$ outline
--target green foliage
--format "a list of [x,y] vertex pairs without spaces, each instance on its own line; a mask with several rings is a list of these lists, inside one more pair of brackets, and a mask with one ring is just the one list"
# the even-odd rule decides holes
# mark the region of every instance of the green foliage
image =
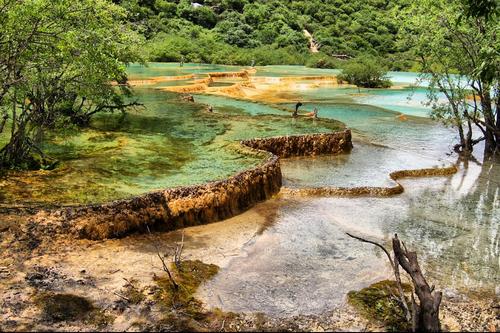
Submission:
[[[500,24],[494,19],[498,14],[498,6],[494,6],[488,1],[473,2],[464,0],[444,1],[419,0],[402,13],[404,23],[401,28],[400,43],[410,47],[415,58],[419,59],[423,78],[429,80],[429,103],[432,107],[434,117],[456,128],[461,142],[454,148],[468,155],[480,139],[473,138],[472,125],[477,126],[485,141],[485,153],[489,154],[500,150],[500,118],[498,114],[500,76],[500,43],[499,36]],[[441,102],[443,94],[446,98],[446,103]]]
[[242,65],[249,66],[254,59],[256,65],[296,64],[305,62],[306,53],[297,53],[295,48],[291,47],[275,49],[263,46],[249,49],[245,49],[225,43],[216,39],[216,37],[209,33],[202,33],[194,40],[187,37],[176,35],[169,35],[161,33],[150,41],[148,51],[148,58],[154,61],[173,62],[179,62],[183,59],[188,62],[219,63],[233,65]]
[[469,17],[484,18],[489,21],[489,20],[497,18],[500,14],[500,2],[497,0],[463,0],[464,12]]
[[201,26],[205,28],[213,28],[217,21],[215,14],[211,9],[205,6],[196,7],[192,6],[190,1],[186,0],[181,0],[177,7],[177,16],[185,19],[189,21]]
[[387,88],[391,86],[391,81],[386,76],[387,72],[386,68],[382,65],[380,60],[369,56],[363,56],[346,62],[342,67],[342,74],[339,75],[339,79],[355,85],[359,87],[372,88]]
[[226,14],[224,20],[219,22],[215,30],[221,40],[231,45],[235,45],[239,47],[245,47],[245,48],[258,46],[260,43],[252,38],[253,28],[249,25],[244,22],[242,15],[236,12],[232,11]]
[[[0,44],[12,46],[7,48],[0,48],[0,81],[4,83],[0,89],[0,109],[4,118],[10,120],[10,140],[0,151],[0,166],[5,168],[36,164],[33,155],[35,153],[45,159],[39,147],[43,139],[44,133],[66,123],[62,119],[81,124],[85,124],[92,114],[100,111],[121,109],[130,93],[124,85],[117,89],[111,83],[115,81],[121,83],[126,82],[126,63],[140,60],[138,48],[142,39],[128,27],[125,10],[105,0],[84,0],[76,2],[68,0],[53,1],[45,0],[24,1],[18,0],[0,0],[0,21],[2,25],[0,32]],[[0,126],[0,133],[5,130],[4,126]]]
[[306,61],[306,66],[313,68],[328,68],[332,69],[339,68],[342,66],[342,61],[335,58],[322,53],[317,53],[308,57]]
[[[227,46],[247,49],[264,50],[260,45],[272,50],[287,49],[286,56],[280,64],[288,64],[293,57],[296,64],[305,64],[310,54],[308,49],[309,43],[303,32],[304,28],[311,33],[320,46],[321,53],[326,57],[316,66],[323,67],[333,67],[333,62],[328,57],[339,55],[354,57],[365,53],[394,59],[389,63],[392,69],[407,69],[414,65],[411,60],[403,60],[399,55],[407,51],[407,46],[395,44],[395,37],[398,32],[399,20],[398,13],[400,9],[406,7],[406,0],[388,1],[372,0],[367,1],[357,0],[352,1],[342,0],[285,1],[272,0],[268,1],[258,0],[201,0],[192,2],[187,0],[175,1],[160,0],[152,1],[123,0],[121,5],[128,9],[130,20],[136,23],[136,29],[150,39],[150,47],[155,50],[152,55],[158,54],[161,42],[159,36],[178,36],[189,39],[194,45],[204,44],[197,39],[210,39],[217,42],[203,52],[218,52],[217,61],[230,61],[225,63],[242,63],[242,55],[230,57],[220,55],[232,52],[247,54],[249,50],[239,51]],[[172,48],[160,52],[167,54],[180,54],[184,50]],[[208,58],[200,53],[195,59]],[[150,60],[161,60],[154,56]],[[275,58],[268,63],[276,63]],[[314,60],[308,62],[315,65]]]
[[[199,322],[206,322],[210,320],[211,312],[207,312],[203,309],[203,305],[195,296],[197,289],[203,282],[208,280],[217,274],[219,267],[212,264],[206,264],[198,260],[182,260],[180,267],[172,264],[172,269],[175,281],[179,284],[179,288],[175,289],[167,276],[155,279],[159,288],[155,296],[159,304],[164,310],[165,319],[158,321],[159,328],[168,323],[170,327],[174,326],[173,331],[199,331]],[[171,310],[176,308],[176,312]],[[225,314],[220,315],[225,316]]]

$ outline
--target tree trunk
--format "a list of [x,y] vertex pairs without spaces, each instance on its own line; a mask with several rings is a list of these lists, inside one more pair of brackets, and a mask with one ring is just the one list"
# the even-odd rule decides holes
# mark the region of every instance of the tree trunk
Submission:
[[442,292],[434,292],[429,286],[423,275],[418,263],[416,252],[410,252],[401,248],[400,242],[396,234],[393,240],[393,249],[396,260],[411,277],[415,291],[420,302],[418,307],[413,301],[413,309],[414,320],[413,327],[415,331],[434,332],[440,331],[439,308],[442,296]]
[[[492,102],[491,97],[489,91],[486,91],[484,94],[480,95],[481,99],[481,104],[483,112],[484,118],[484,122],[486,123],[485,130],[485,140],[484,155],[489,156],[493,155],[497,149],[498,145],[500,144],[497,139],[500,135],[498,132],[499,129],[494,118],[492,107]],[[498,113],[497,116],[498,119]]]
[[496,153],[500,155],[500,90],[497,85],[496,90],[496,98],[495,102],[496,118],[495,126],[496,130],[495,136],[496,140]]
[[471,120],[467,117],[466,116],[467,122],[467,133],[463,143],[462,153],[463,151],[464,155],[469,156],[472,154],[473,150],[473,145],[474,145],[472,137],[472,127]]
[[0,166],[3,168],[10,168],[14,166],[18,166],[22,162],[26,160],[29,155],[30,151],[29,146],[23,132],[16,131],[7,144],[3,148],[0,152]]
[[488,157],[489,156],[493,155],[497,149],[497,145],[494,134],[489,130],[488,129],[486,130],[485,139],[484,156]]

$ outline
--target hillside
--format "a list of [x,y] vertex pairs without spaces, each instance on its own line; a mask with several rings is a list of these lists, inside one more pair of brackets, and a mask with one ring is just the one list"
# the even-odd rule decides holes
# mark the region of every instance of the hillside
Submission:
[[[401,61],[401,54],[406,50],[397,49],[396,38],[398,28],[396,10],[405,4],[405,0],[390,1],[382,0],[318,0],[308,1],[196,0],[198,2],[166,0],[119,0],[115,2],[127,9],[130,22],[144,35],[148,42],[147,52],[150,60],[157,61],[185,61],[247,65],[254,60],[257,65],[272,64],[305,64],[316,67],[335,67],[336,63],[335,58],[355,57],[361,54],[367,53],[386,58],[393,69],[403,69],[412,65]],[[318,54],[310,55],[307,33],[311,33],[319,49]]]

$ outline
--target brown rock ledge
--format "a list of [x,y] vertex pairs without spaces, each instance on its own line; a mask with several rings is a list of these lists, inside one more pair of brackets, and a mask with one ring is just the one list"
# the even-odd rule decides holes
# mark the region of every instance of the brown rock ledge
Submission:
[[128,199],[118,200],[109,203],[60,208],[50,212],[42,212],[34,217],[34,223],[58,233],[68,233],[76,237],[95,240],[110,238],[119,238],[136,231],[146,232],[147,228],[166,231],[184,227],[215,222],[234,216],[248,209],[259,202],[268,199],[279,192],[282,184],[282,179],[279,156],[304,156],[329,153],[333,154],[351,150],[352,145],[350,129],[342,132],[268,138],[241,141],[240,143],[255,154],[265,154],[266,158],[260,165],[241,172],[224,180],[212,182],[206,184],[172,188],[149,193]]
[[366,196],[383,197],[387,197],[403,193],[405,188],[398,182],[399,179],[406,178],[441,176],[448,176],[456,173],[458,170],[456,166],[449,166],[450,167],[406,170],[393,171],[388,176],[395,182],[395,186],[383,187],[319,187],[295,189],[285,188],[282,189],[282,193],[289,195],[302,196],[330,196],[353,197]]
[[270,152],[280,157],[303,156],[312,156],[326,154],[336,154],[352,150],[351,133],[350,129],[339,132],[319,134],[314,134],[294,136],[287,136],[253,139],[240,141],[242,144],[249,147]]

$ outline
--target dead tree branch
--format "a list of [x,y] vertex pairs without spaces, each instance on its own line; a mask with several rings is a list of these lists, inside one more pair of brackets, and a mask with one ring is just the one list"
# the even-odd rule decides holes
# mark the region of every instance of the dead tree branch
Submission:
[[399,272],[398,266],[396,262],[397,258],[393,261],[387,249],[382,245],[376,242],[365,239],[358,236],[355,236],[349,233],[345,233],[349,236],[362,242],[372,244],[382,249],[388,258],[394,273],[398,290],[399,296],[399,300],[398,300],[402,307],[407,321],[411,321],[411,314],[407,303],[405,297]]
[[[170,270],[166,261],[167,255],[162,255],[160,251],[159,247],[155,239],[152,239],[152,242],[155,248],[157,256],[162,264],[162,270],[166,272],[174,290],[175,291],[179,290],[179,286],[176,282]],[[148,225],[146,225],[146,227],[150,236],[152,236],[152,234],[150,230]]]
[[181,243],[179,244],[177,244],[174,255],[174,263],[179,271],[181,269],[182,255],[183,248],[184,244],[184,230],[182,230],[182,234]]
[[414,313],[414,319],[417,318],[416,330],[430,332],[436,332],[440,330],[439,309],[442,297],[442,292],[433,292],[427,282],[419,266],[416,252],[401,248],[401,245],[396,233],[392,241],[394,254],[402,268],[409,274],[413,282],[414,288],[420,303],[417,309],[417,313]]
[[[347,233],[347,235],[358,240],[375,245],[382,249],[386,254],[392,266],[400,295],[400,302],[405,314],[407,321],[411,322],[413,331],[436,332],[440,331],[439,308],[442,298],[442,292],[434,292],[434,286],[430,287],[424,276],[418,263],[416,252],[408,250],[405,244],[398,239],[397,234],[395,234],[392,243],[394,255],[393,261],[388,251],[380,244]],[[411,296],[411,314],[403,292],[399,270],[400,265],[411,278],[415,292],[419,300],[418,305],[412,291]]]
[[385,247],[380,244],[376,242],[365,239],[358,236],[355,236],[351,234],[346,232],[347,235],[362,242],[365,242],[376,246],[380,248],[384,251],[388,258],[390,262],[392,267],[394,267],[394,263],[389,253],[385,248]]

